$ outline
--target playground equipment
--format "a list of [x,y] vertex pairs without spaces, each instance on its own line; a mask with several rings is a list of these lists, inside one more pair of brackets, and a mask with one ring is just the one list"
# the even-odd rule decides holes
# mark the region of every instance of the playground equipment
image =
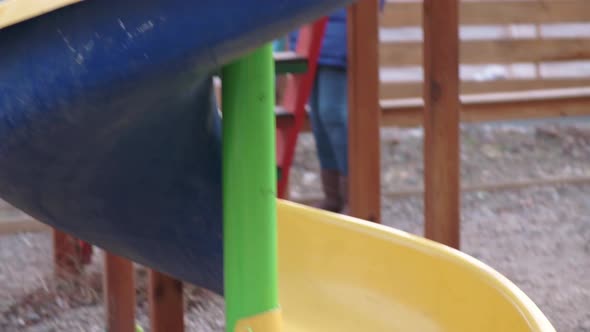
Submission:
[[[242,1],[228,1],[220,5],[187,0],[127,2],[113,1],[85,1],[0,30],[1,70],[0,85],[0,194],[6,200],[41,221],[126,258],[226,295],[228,331],[277,331],[282,323],[285,331],[508,331],[554,331],[550,324],[535,305],[509,281],[481,263],[443,245],[357,219],[330,214],[280,201],[277,210],[274,136],[273,59],[270,45],[252,49],[348,2],[311,0],[283,1],[280,8],[271,0],[252,1],[257,12],[243,15]],[[216,110],[210,77],[223,64],[223,122]]]
[[324,212],[320,212],[287,202],[279,202],[279,256],[281,305],[284,313],[286,331],[427,331],[554,331],[549,322],[528,298],[509,281],[482,263],[449,247],[380,225]]

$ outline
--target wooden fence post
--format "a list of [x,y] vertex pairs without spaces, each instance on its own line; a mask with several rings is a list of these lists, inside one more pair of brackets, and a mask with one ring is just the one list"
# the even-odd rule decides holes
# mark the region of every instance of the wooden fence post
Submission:
[[82,261],[80,253],[78,249],[77,240],[71,236],[63,232],[53,228],[53,238],[54,272],[57,277],[66,277],[79,274],[81,267]]
[[150,270],[148,292],[149,300],[151,332],[184,332],[184,326],[183,286],[181,281],[172,278],[155,270]]
[[350,6],[348,13],[348,89],[349,123],[349,198],[350,215],[375,222],[380,222],[381,217],[380,176],[380,120],[381,112],[379,102],[379,42],[378,31],[379,19],[378,15],[379,9],[378,0],[361,0]]
[[105,252],[104,280],[103,283],[104,299],[107,322],[107,332],[135,332],[135,326],[136,291],[134,281],[134,270],[132,262],[118,256]]
[[425,237],[456,248],[460,247],[460,185],[459,124],[460,118],[459,79],[459,29],[458,0],[424,0],[423,28],[424,32],[424,100],[425,106],[424,115],[425,209]]

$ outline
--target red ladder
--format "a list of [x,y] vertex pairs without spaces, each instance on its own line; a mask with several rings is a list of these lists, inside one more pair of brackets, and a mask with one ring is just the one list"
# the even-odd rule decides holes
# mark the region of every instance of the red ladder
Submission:
[[294,157],[298,136],[304,125],[307,115],[306,106],[313,88],[317,67],[317,62],[319,58],[328,18],[325,17],[313,23],[303,26],[299,31],[296,49],[296,56],[305,59],[307,63],[307,70],[302,73],[289,73],[283,98],[281,105],[277,107],[277,152],[278,180],[278,197],[287,198],[290,172]]

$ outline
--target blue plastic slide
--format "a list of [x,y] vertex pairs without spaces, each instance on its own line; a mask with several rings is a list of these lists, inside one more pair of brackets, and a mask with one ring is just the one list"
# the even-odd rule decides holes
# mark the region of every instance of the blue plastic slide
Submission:
[[351,2],[347,0],[234,0],[219,1],[198,0],[88,0],[0,29],[0,196],[39,220],[105,249],[183,280],[222,293],[221,160],[220,117],[217,112],[211,82],[212,74],[223,65],[272,40]]

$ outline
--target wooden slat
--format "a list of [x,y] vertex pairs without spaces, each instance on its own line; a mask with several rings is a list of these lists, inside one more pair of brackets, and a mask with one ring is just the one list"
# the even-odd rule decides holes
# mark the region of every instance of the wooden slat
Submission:
[[[490,25],[523,24],[562,23],[573,22],[583,22],[590,21],[590,1],[582,0],[538,1],[527,1],[520,0],[500,2],[499,1],[482,1],[462,2],[460,9],[460,23],[467,25]],[[381,27],[421,26],[422,17],[421,2],[390,2],[386,6],[381,21]]]
[[[501,182],[479,183],[464,186],[460,189],[462,193],[479,192],[484,191],[488,192],[507,191],[514,191],[524,189],[531,187],[554,186],[562,186],[571,185],[590,184],[590,177],[586,176],[572,176],[570,177],[560,177],[538,178],[534,178],[523,180]],[[395,199],[406,198],[414,196],[420,196],[424,194],[424,189],[421,187],[412,187],[408,188],[395,188],[395,190],[389,190],[383,193],[383,196],[389,199]],[[321,197],[316,195],[297,197],[294,202],[305,205],[311,205],[320,201]]]
[[460,245],[460,196],[459,113],[460,104],[459,97],[459,32],[458,23],[459,9],[458,0],[425,0],[424,5],[424,110],[423,114],[424,128],[424,182],[425,186],[424,203],[425,237],[458,249]]
[[[540,119],[547,118],[583,116],[590,115],[590,87],[548,90],[523,91],[511,93],[491,93],[485,94],[463,95],[461,99],[461,121],[466,123],[508,120]],[[421,98],[409,98],[407,99],[390,99],[381,101],[381,127],[415,127],[422,126],[424,105]],[[308,133],[311,129],[308,118],[302,130]],[[546,93],[546,98],[542,97]]]
[[[570,38],[572,39],[530,39],[526,40],[520,39],[504,40],[462,41],[460,48],[460,55],[461,63],[468,64],[499,63],[534,62],[583,60],[590,59],[590,39]],[[422,42],[390,43],[381,43],[380,56],[380,64],[384,67],[389,67],[419,65],[422,60]]]
[[167,275],[161,273],[154,270],[150,270],[149,277],[149,291],[150,325],[152,332],[184,332],[184,327],[183,285],[181,281],[172,278]]
[[349,180],[350,214],[356,217],[375,222],[380,222],[381,216],[380,187],[380,130],[378,44],[378,0],[361,0],[349,7],[348,16],[348,46],[349,54],[348,58],[349,66],[348,72],[349,136]]
[[[573,116],[590,115],[590,86],[580,88],[528,91],[509,93],[500,93],[462,96],[461,117],[461,122],[482,122],[504,120],[530,119]],[[383,125],[387,126],[410,127],[421,126],[424,106],[422,99],[400,99],[398,100],[385,100],[381,102]]]
[[53,233],[53,244],[54,266],[54,274],[58,277],[70,277],[74,275],[78,275],[81,271],[82,259],[78,247],[78,240],[68,234],[54,228]]
[[[590,77],[585,79],[513,79],[489,81],[462,81],[460,90],[462,94],[479,94],[486,93],[509,92],[535,90],[550,89],[573,88],[577,87],[590,86]],[[380,95],[381,99],[398,99],[417,98],[422,96],[423,86],[422,82],[382,82],[380,89]]]
[[296,74],[305,73],[308,69],[308,60],[304,57],[294,52],[285,51],[287,52],[274,52],[275,66],[275,70],[277,74],[285,74],[289,73]]
[[0,29],[44,14],[74,3],[80,2],[82,0],[5,0],[0,2]]
[[278,51],[273,53],[275,61],[305,61],[307,60],[303,57],[298,55],[297,53],[289,51]]
[[51,227],[45,224],[39,222],[31,218],[24,217],[22,218],[7,220],[4,219],[0,220],[0,235],[1,235],[30,232],[41,232],[50,231],[53,229]]
[[104,298],[106,318],[107,319],[106,330],[110,332],[126,332],[135,331],[135,319],[136,293],[134,281],[134,271],[132,262],[121,257],[105,252],[104,281]]

